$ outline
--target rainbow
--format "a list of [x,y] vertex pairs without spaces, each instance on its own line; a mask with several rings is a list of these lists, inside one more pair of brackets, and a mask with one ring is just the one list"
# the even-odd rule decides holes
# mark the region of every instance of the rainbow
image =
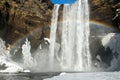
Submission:
[[112,29],[116,31],[120,31],[117,27],[114,26],[107,23],[98,21],[92,20],[90,22],[91,25],[97,26],[95,27],[99,26],[107,28]]

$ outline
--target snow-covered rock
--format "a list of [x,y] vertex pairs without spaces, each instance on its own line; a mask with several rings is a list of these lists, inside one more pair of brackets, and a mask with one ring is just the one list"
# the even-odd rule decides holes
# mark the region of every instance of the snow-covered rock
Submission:
[[109,34],[105,36],[102,40],[102,43],[105,48],[105,49],[110,48],[110,49],[112,52],[113,58],[111,62],[111,66],[107,69],[110,70],[120,70],[119,66],[120,66],[119,64],[120,60],[120,34],[118,33],[109,33]]
[[118,33],[109,33],[109,34],[105,36],[102,40],[102,43],[105,48],[109,47],[112,51],[114,54],[116,52],[120,54],[120,34]]

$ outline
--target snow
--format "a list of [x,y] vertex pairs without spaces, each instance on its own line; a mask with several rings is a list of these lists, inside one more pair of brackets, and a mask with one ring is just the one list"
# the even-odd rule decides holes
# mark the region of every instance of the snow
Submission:
[[63,72],[58,75],[62,76],[60,75],[65,75],[67,73]]
[[50,43],[50,39],[48,38],[44,38],[44,40],[48,42],[49,43]]
[[8,67],[4,70],[0,70],[0,72],[5,72],[14,73],[19,72],[23,72],[23,68],[19,66],[19,65],[14,62],[6,60],[4,57],[0,57],[1,63],[2,66],[4,64],[5,67]]
[[91,73],[67,73],[63,75],[55,76],[51,78],[43,79],[46,80],[120,80],[120,72],[93,72]]
[[118,53],[117,58],[114,54],[113,57],[113,58],[111,62],[111,66],[107,69],[109,70],[120,69],[119,66],[120,66],[119,61],[120,63],[120,41],[119,43],[120,38],[120,34],[118,33],[111,33],[107,34],[102,40],[102,43],[105,48],[108,48],[109,47],[112,51],[113,54]]
[[118,33],[109,33],[109,34],[105,36],[102,40],[102,43],[105,48],[109,47],[112,51],[114,54],[116,52],[120,54],[120,41],[119,43],[120,38],[120,34]]

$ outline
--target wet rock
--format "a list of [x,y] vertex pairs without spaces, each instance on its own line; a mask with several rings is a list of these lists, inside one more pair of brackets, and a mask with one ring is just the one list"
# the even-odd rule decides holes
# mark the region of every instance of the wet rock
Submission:
[[108,68],[110,65],[111,67],[111,62],[113,58],[112,50],[111,50],[108,48],[104,49],[106,48],[102,45],[102,41],[103,37],[104,37],[108,34],[112,32],[113,32],[115,31],[111,28],[109,28],[98,25],[91,24],[90,27],[90,39],[89,37],[90,41],[90,44],[89,42],[90,46],[90,50],[92,57],[93,64],[95,67],[99,67]]
[[[51,15],[52,11],[51,12],[52,6],[52,4],[46,0],[47,1],[40,0],[42,1],[34,0],[8,0],[10,1],[6,0],[2,0],[0,3],[0,22],[1,20],[0,26],[1,24],[0,29],[1,29],[0,31],[1,35],[0,35],[6,42],[10,44],[14,44],[15,42],[21,38],[25,37],[25,36],[31,32],[39,29],[40,33],[38,33],[40,36],[43,35],[42,32],[44,32],[44,34],[45,36],[45,32],[47,36],[45,37],[49,37],[47,32],[49,31],[42,31],[42,30],[46,30],[44,28],[49,26],[51,20],[49,19],[51,19]],[[49,3],[49,7],[48,5]]]
[[107,23],[112,25],[112,20],[113,16],[112,5],[108,0],[93,0],[91,1],[90,2],[90,13],[91,11],[90,16],[91,20],[93,20]]
[[113,23],[114,25],[119,27],[120,29],[120,2],[118,3],[113,6],[114,16],[112,20],[113,20]]
[[[119,68],[119,61],[120,61],[120,49],[119,49],[120,48],[120,45],[119,45],[120,44],[119,41],[120,40],[120,34],[119,33],[110,33],[108,34],[105,37],[103,37],[103,39],[102,39],[102,43],[104,47],[107,52],[105,54],[102,53],[102,56],[104,58],[104,60],[107,59],[107,61],[110,61],[111,62],[110,65],[111,65],[112,70],[120,70],[120,68]],[[110,57],[110,55],[112,56]],[[111,59],[110,59],[111,58]]]
[[[19,40],[24,38],[27,36],[31,42],[31,45],[35,45],[32,47],[36,48],[38,46],[34,46],[39,44],[36,43],[40,43],[43,38],[45,37],[49,37],[50,24],[52,11],[53,7],[53,4],[49,1],[51,0],[1,0],[0,3],[0,37],[1,37],[8,43],[14,45],[16,45],[17,42],[19,42]],[[118,4],[119,0],[89,0],[90,8],[90,19],[93,20],[107,23],[113,25],[118,26],[113,23],[113,19],[116,14],[116,9],[118,9],[118,7],[116,5]],[[62,19],[62,10],[63,6],[61,6],[59,12],[60,13],[59,17],[59,21],[63,20]],[[119,22],[119,18],[118,20],[117,18],[118,22],[115,21],[116,24],[120,23]]]

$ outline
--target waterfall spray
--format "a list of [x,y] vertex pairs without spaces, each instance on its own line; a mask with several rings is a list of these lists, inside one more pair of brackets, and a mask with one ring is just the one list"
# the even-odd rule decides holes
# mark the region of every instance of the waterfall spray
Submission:
[[[4,71],[3,72],[12,70],[10,71],[13,71],[15,67],[16,71],[16,72],[21,71],[21,72],[25,70],[23,69],[26,68],[27,68],[31,70],[42,71],[87,71],[91,69],[92,62],[91,61],[91,56],[89,48],[89,36],[90,32],[89,27],[89,13],[88,4],[88,0],[79,0],[75,2],[77,3],[71,4],[65,4],[63,7],[63,19],[60,26],[58,26],[58,17],[59,9],[60,5],[55,4],[54,7],[52,17],[50,33],[50,42],[49,51],[48,53],[48,48],[44,48],[36,50],[37,51],[33,53],[34,55],[34,57],[32,57],[32,55],[30,51],[31,47],[30,43],[27,38],[24,45],[22,45],[23,63],[21,63],[22,67],[17,64],[11,60],[10,56],[5,53],[8,53],[9,55],[9,51],[7,52],[5,52],[4,47],[5,47],[4,42],[3,43],[0,39],[0,50],[3,52],[0,52],[0,65],[5,64],[6,64],[8,68]],[[56,40],[57,33],[57,29],[58,27],[61,28],[61,35],[59,36],[61,40],[58,43]],[[22,68],[23,66],[24,68]]]
[[[27,40],[29,39],[26,39],[25,44],[22,45],[22,51],[24,64],[26,67],[29,67],[35,66],[35,63],[30,51],[31,47],[30,45],[30,41]],[[31,65],[32,66],[30,66],[30,65]]]
[[71,71],[69,70],[82,71],[86,71],[91,69],[91,64],[92,64],[91,60],[91,56],[89,48],[89,36],[90,32],[89,27],[89,13],[88,0],[78,0],[75,4],[69,5],[70,4],[65,4],[63,8],[63,15],[62,28],[61,47],[61,51],[59,52],[53,52],[55,51],[56,37],[57,23],[58,11],[58,7],[53,9],[53,15],[51,28],[50,41],[50,60],[51,60],[50,64],[53,65],[55,60],[58,60],[55,57],[55,55],[59,56],[59,65],[60,65],[62,70],[66,70]]

